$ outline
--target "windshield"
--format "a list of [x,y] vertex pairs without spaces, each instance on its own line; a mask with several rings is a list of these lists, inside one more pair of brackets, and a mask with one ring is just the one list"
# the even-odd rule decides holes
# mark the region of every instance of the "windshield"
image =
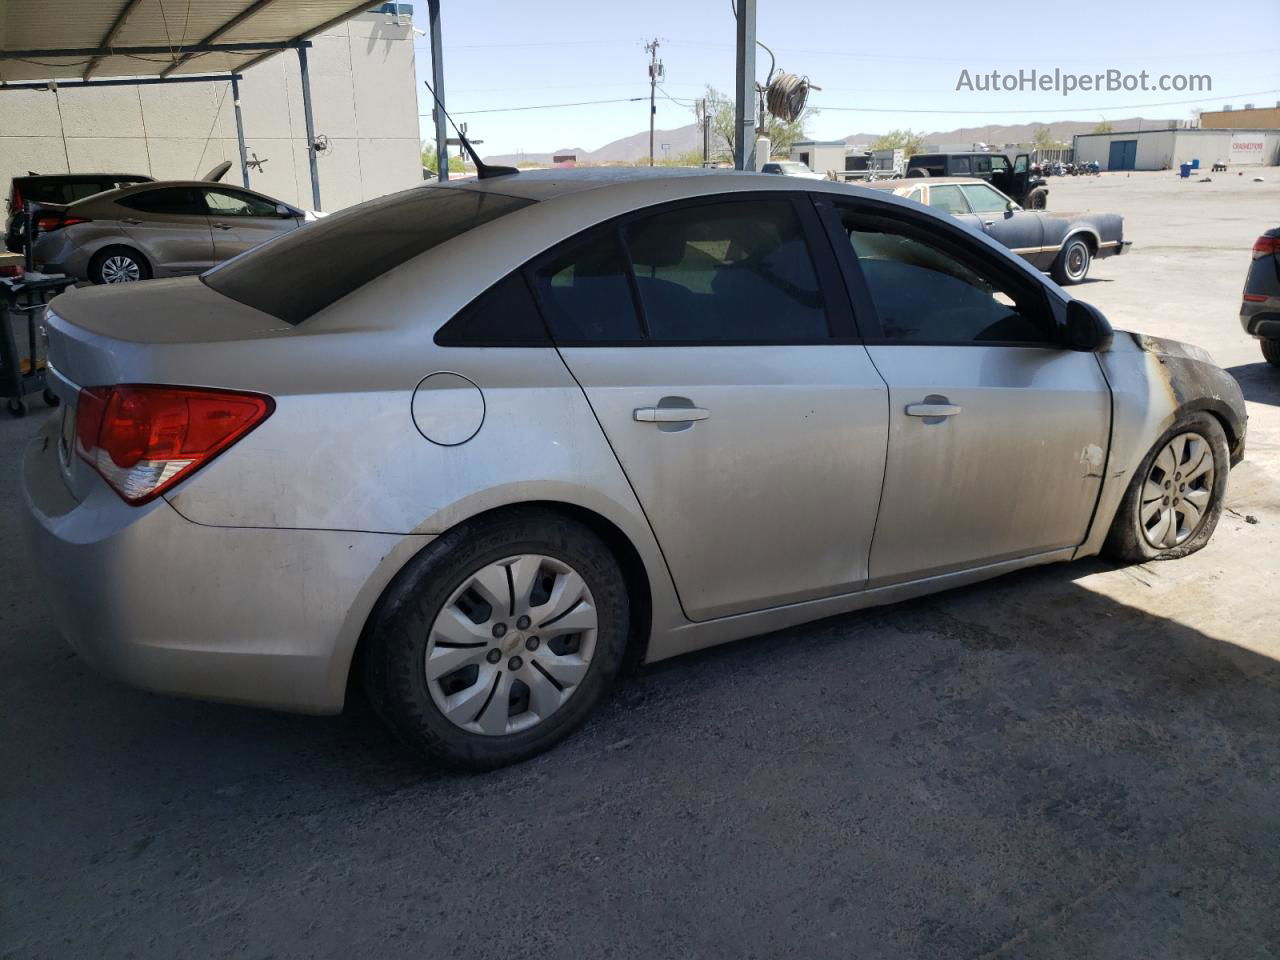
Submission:
[[525,199],[468,189],[420,187],[358,205],[264,244],[203,274],[204,283],[219,293],[295,325],[396,266],[432,248],[533,202]]

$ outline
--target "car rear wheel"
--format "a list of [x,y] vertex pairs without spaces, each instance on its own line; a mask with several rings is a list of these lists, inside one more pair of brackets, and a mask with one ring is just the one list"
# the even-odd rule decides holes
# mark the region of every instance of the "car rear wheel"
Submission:
[[606,694],[623,661],[629,618],[628,598],[621,568],[605,543],[586,526],[552,514],[512,513],[467,524],[440,538],[410,562],[383,597],[366,633],[365,685],[375,710],[404,741],[435,763],[472,769],[490,769],[529,758],[557,743],[582,723]]
[[1091,251],[1088,243],[1083,237],[1072,237],[1067,243],[1054,262],[1052,269],[1052,277],[1061,285],[1069,285],[1082,282],[1087,275],[1091,261]]
[[1264,339],[1260,341],[1262,353],[1267,362],[1273,365],[1280,366],[1280,340],[1268,339]]
[[112,284],[141,281],[150,278],[151,272],[146,260],[136,251],[126,247],[111,247],[98,252],[90,263],[89,278],[94,284]]
[[1112,558],[1126,562],[1181,558],[1199,550],[1210,540],[1223,509],[1230,460],[1225,433],[1216,418],[1206,413],[1195,413],[1180,419],[1156,443],[1135,474],[1116,515],[1104,549]]

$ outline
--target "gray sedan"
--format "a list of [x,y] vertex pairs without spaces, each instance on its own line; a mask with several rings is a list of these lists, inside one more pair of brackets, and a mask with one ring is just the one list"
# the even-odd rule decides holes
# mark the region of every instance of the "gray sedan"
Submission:
[[32,260],[45,272],[64,273],[101,285],[198,273],[272,238],[296,229],[309,216],[303,211],[248,189],[200,180],[151,182],[110,190],[67,205],[44,205],[32,216],[36,226]]
[[150,690],[321,714],[340,711],[354,680],[392,729],[432,760],[481,768],[525,759],[568,735],[600,703],[621,668],[1046,563],[1105,553],[1125,563],[1180,557],[1202,548],[1216,528],[1231,467],[1244,453],[1246,418],[1239,386],[1197,347],[1121,331],[998,244],[919,204],[861,187],[769,175],[621,169],[524,173],[413,189],[346,210],[191,279],[72,291],[54,300],[47,317],[51,380],[64,405],[25,451],[22,486],[26,530],[60,630],[88,664]]
[[1084,281],[1093,259],[1123,254],[1131,244],[1123,238],[1123,217],[1117,214],[1065,214],[1025,210],[1002,192],[984,180],[967,178],[928,179],[871,184],[876,189],[885,189],[952,215],[974,229],[985,233],[1038,268],[1050,273],[1059,284],[1068,285]]

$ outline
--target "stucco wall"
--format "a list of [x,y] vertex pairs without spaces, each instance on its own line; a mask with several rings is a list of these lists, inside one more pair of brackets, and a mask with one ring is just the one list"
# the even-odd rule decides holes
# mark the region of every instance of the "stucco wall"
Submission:
[[[0,92],[0,188],[6,192],[10,177],[28,172],[137,172],[165,180],[199,177],[225,158],[235,165],[224,181],[240,183],[235,123],[229,82],[213,83]],[[318,157],[322,210],[333,210],[421,182],[418,111],[412,30],[383,14],[365,14],[313,38],[309,58],[315,131],[328,138],[329,148]],[[312,205],[298,57],[287,50],[246,72],[240,86],[247,151],[267,161],[261,170],[250,170],[250,187],[307,209]]]
[[[1210,167],[1218,158],[1231,162],[1231,139],[1241,131],[1180,129],[1079,136],[1074,138],[1077,162],[1097,161],[1103,170],[1108,170],[1110,145],[1113,141],[1138,140],[1135,169],[1140,170],[1172,169],[1182,162],[1198,158],[1202,167]],[[1280,163],[1280,133],[1259,132],[1258,136],[1264,140],[1263,163],[1273,165]]]

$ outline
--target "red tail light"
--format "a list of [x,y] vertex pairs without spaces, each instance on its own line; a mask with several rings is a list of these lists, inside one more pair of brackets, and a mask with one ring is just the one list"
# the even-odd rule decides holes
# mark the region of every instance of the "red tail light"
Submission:
[[77,451],[128,504],[139,505],[148,502],[186,478],[254,429],[274,411],[274,400],[264,395],[199,388],[140,385],[84,388],[79,395],[77,413]]
[[34,217],[36,233],[48,233],[69,226],[84,223],[92,222],[91,218],[78,217],[59,214],[42,213]]
[[1259,236],[1252,247],[1253,259],[1259,259],[1269,255],[1280,255],[1280,237],[1270,236]]

